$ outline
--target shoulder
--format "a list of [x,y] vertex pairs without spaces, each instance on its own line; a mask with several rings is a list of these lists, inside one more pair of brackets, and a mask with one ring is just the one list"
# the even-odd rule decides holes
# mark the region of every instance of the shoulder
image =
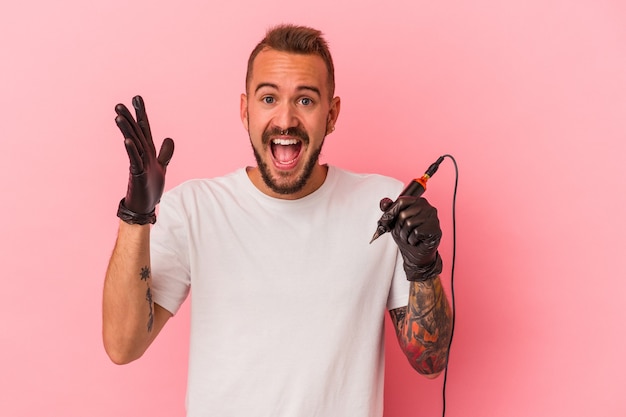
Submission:
[[194,212],[200,209],[206,209],[218,205],[228,204],[231,201],[235,201],[238,197],[238,193],[245,178],[245,169],[240,169],[229,174],[222,176],[210,178],[203,178],[187,180],[165,192],[162,197],[160,205],[180,212],[181,213]]
[[332,166],[330,168],[335,176],[338,187],[348,187],[352,191],[358,191],[360,190],[372,192],[377,191],[375,192],[397,193],[401,191],[403,187],[403,183],[396,178],[374,173],[358,173]]
[[223,192],[226,190],[231,190],[238,187],[245,177],[245,171],[243,168],[222,176],[207,178],[199,178],[187,180],[177,185],[164,193],[164,197],[170,198],[181,199],[198,194]]

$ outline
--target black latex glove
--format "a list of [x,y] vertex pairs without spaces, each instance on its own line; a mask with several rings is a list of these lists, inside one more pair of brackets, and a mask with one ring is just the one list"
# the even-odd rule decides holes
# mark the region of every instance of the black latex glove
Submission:
[[136,115],[136,121],[126,106],[122,104],[116,105],[115,110],[117,114],[115,120],[117,125],[125,138],[124,142],[130,163],[129,181],[126,196],[120,203],[118,217],[130,224],[144,224],[156,222],[155,208],[161,198],[164,188],[166,168],[173,154],[174,148],[174,141],[169,138],[164,139],[157,157],[143,100],[140,96],[135,96],[132,100]]
[[394,240],[398,246],[404,261],[404,267],[408,281],[424,281],[439,275],[442,270],[442,260],[437,251],[442,235],[436,209],[429,204],[424,198],[401,196],[394,202],[387,198],[380,200],[380,209],[385,211],[389,218],[393,218],[395,222],[391,231]]

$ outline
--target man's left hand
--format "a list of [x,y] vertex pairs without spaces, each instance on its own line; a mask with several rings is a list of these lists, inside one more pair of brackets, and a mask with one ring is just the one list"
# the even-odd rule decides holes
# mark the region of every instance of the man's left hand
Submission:
[[403,257],[405,270],[408,281],[424,281],[436,277],[441,273],[443,265],[437,250],[442,236],[436,209],[428,203],[427,199],[405,196],[400,196],[395,203],[388,199],[381,200],[380,205],[381,210],[385,211],[395,219],[395,223],[391,233]]

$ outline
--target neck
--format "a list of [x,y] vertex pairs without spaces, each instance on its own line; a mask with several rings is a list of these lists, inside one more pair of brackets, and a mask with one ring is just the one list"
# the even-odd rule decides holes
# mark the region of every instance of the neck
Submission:
[[317,164],[313,170],[310,177],[302,188],[292,193],[279,193],[268,186],[265,182],[258,167],[247,167],[246,170],[248,176],[253,185],[263,193],[274,198],[288,200],[294,200],[302,198],[313,193],[322,186],[326,178],[328,170],[328,165],[324,164]]

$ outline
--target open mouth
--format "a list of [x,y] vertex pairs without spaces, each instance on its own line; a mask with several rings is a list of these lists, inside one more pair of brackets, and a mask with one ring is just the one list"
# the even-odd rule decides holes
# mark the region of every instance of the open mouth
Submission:
[[295,138],[276,138],[271,141],[270,145],[273,159],[277,167],[284,169],[289,169],[296,165],[302,150],[302,141]]

